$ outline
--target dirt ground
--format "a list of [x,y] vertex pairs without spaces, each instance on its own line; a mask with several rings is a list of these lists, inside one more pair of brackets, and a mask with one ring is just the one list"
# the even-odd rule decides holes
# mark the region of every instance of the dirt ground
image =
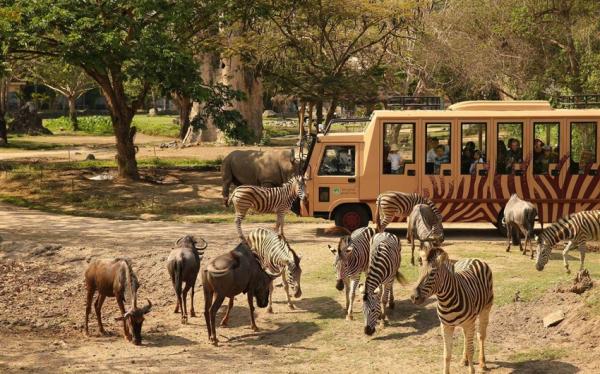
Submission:
[[[112,371],[137,372],[217,372],[305,372],[309,371],[430,373],[441,369],[442,345],[433,299],[423,308],[407,302],[410,286],[395,286],[396,307],[391,313],[389,325],[367,338],[363,333],[361,300],[355,302],[354,321],[343,320],[343,294],[335,290],[331,255],[325,246],[336,243],[336,238],[315,235],[329,224],[288,224],[286,233],[293,247],[303,255],[303,297],[295,302],[296,310],[288,310],[282,288],[275,288],[273,315],[258,308],[257,323],[262,330],[256,333],[249,328],[248,309],[243,297],[237,297],[229,327],[217,329],[221,343],[218,348],[209,344],[203,318],[191,318],[189,325],[182,325],[178,316],[173,313],[175,299],[165,266],[165,260],[175,240],[183,234],[194,234],[207,239],[210,244],[204,261],[233,248],[236,243],[233,224],[189,224],[160,221],[118,220],[65,216],[0,205],[0,372]],[[446,248],[453,259],[473,254],[490,262],[494,272],[497,304],[492,313],[487,343],[488,366],[493,373],[600,373],[599,320],[588,313],[581,295],[551,292],[553,279],[566,280],[556,255],[543,273],[536,273],[531,261],[514,250],[506,254],[503,241],[497,239],[493,230],[484,227],[474,230],[448,225]],[[91,338],[83,335],[84,302],[83,271],[92,258],[108,258],[124,255],[131,257],[141,284],[139,300],[151,299],[154,306],[143,327],[143,346],[137,347],[123,340],[119,324],[113,321],[118,311],[114,300],[107,299],[102,317],[110,337],[99,336],[94,316],[90,318]],[[526,290],[525,272],[543,280],[544,290],[541,298],[516,302],[508,300],[514,292],[513,285]],[[542,315],[557,308],[566,311],[567,319],[555,328],[545,329],[541,323]],[[459,364],[463,336],[456,332],[452,372],[465,372]],[[412,283],[417,273],[406,258],[407,248],[405,242],[401,270]],[[593,276],[600,270],[600,257],[594,252],[585,259]],[[202,288],[198,287],[194,306],[201,317],[203,309]],[[246,231],[259,224],[246,224]]]
[[[15,161],[32,159],[52,162],[67,161],[83,161],[91,152],[97,160],[113,160],[116,152],[114,136],[86,136],[64,135],[55,135],[53,136],[31,136],[16,138],[41,147],[46,146],[50,149],[41,149],[37,150],[12,148],[0,149],[0,160],[11,160]],[[139,148],[137,159],[148,158],[195,158],[205,160],[212,160],[224,157],[233,150],[241,148],[239,147],[205,144],[201,146],[188,147],[180,149],[172,148],[160,148],[160,144],[172,142],[172,138],[139,134],[136,138],[136,144]],[[252,146],[244,146],[243,149],[263,149],[266,147]]]

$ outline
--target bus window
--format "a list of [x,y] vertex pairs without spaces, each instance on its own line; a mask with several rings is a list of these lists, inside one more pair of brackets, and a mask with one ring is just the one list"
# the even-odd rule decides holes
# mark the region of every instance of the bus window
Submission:
[[404,174],[404,165],[414,163],[414,144],[415,136],[414,123],[386,123],[384,126],[383,163],[383,174]]
[[487,132],[486,123],[462,123],[461,132],[461,142],[462,146],[461,157],[461,174],[464,175],[475,174],[476,170],[476,165],[479,163],[485,163],[487,159]]
[[597,161],[596,145],[597,125],[595,122],[572,122],[571,125],[570,173],[574,174],[583,174],[591,165]]
[[520,123],[498,123],[498,127],[496,171],[499,174],[508,174],[512,173],[515,164],[523,162],[523,155],[521,146],[523,137],[523,124],[519,122]]
[[327,146],[324,151],[318,175],[353,176],[355,175],[355,146]]
[[441,165],[450,163],[451,148],[450,147],[450,123],[426,123],[426,136],[427,142],[425,150],[426,154],[425,173],[429,175],[439,175],[440,171]]
[[533,162],[533,174],[549,174],[549,164],[558,163],[560,153],[559,150],[559,122],[536,122],[534,125],[534,133],[533,154],[532,158]]

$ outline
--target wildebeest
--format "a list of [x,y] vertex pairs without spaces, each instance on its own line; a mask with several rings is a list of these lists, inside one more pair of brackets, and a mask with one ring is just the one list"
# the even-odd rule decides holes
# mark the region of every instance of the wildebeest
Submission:
[[414,259],[415,239],[420,241],[420,259],[424,255],[423,250],[424,242],[429,246],[439,246],[444,240],[443,227],[441,221],[430,206],[426,204],[416,204],[413,208],[408,218],[407,239],[411,244],[411,264],[415,265]]
[[[95,260],[90,263],[85,273],[85,280],[87,292],[85,323],[85,331],[89,336],[88,325],[88,319],[94,294],[98,291],[98,296],[94,304],[100,332],[106,334],[101,321],[101,308],[106,297],[115,297],[122,316],[115,319],[123,321],[124,336],[127,340],[132,341],[132,336],[129,331],[130,328],[133,333],[133,344],[140,345],[142,340],[141,333],[142,325],[144,321],[144,315],[150,312],[152,305],[149,299],[147,305],[142,308],[137,308],[137,292],[139,285],[137,278],[132,269],[131,260],[126,258],[117,258],[113,260]],[[126,297],[131,306],[126,310],[124,304]]]
[[[510,251],[512,235],[516,236],[514,240],[518,239],[520,250],[525,256],[530,239],[534,237],[534,225],[538,212],[535,205],[527,201],[520,199],[516,194],[512,194],[504,209],[504,223],[506,228],[508,243],[506,251]],[[521,232],[525,238],[525,247],[523,247],[520,237]],[[531,258],[533,258],[533,251],[531,248]]]
[[[197,241],[195,237],[187,235],[177,240],[176,244],[178,247],[172,250],[167,260],[167,267],[177,298],[175,313],[179,313],[180,308],[181,310],[182,323],[187,323],[187,306],[186,301],[188,292],[191,287],[191,308],[190,313],[191,317],[195,317],[194,302],[195,284],[200,267],[201,260],[203,256],[203,250],[207,248],[207,243],[202,239],[203,245],[200,247],[196,247]],[[183,289],[183,282],[187,283]]]
[[245,150],[237,150],[230,153],[223,159],[221,168],[222,174],[222,193],[224,204],[227,207],[229,203],[229,191],[231,184],[239,186],[244,185],[250,185],[266,187],[278,187],[290,179],[294,174],[298,172],[298,162],[296,162],[293,149],[285,150],[271,150],[267,151]]
[[205,305],[204,313],[208,332],[209,340],[217,346],[216,326],[215,322],[216,314],[226,297],[232,298],[241,293],[246,293],[250,311],[251,325],[254,331],[258,330],[254,317],[253,297],[255,297],[258,306],[262,308],[268,306],[269,290],[272,279],[261,267],[259,260],[245,242],[241,242],[234,250],[219,256],[210,261],[202,271],[202,276]]

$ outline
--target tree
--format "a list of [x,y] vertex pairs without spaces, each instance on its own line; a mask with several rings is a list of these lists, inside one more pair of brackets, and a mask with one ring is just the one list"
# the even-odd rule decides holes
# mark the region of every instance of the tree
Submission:
[[6,146],[8,143],[6,113],[7,98],[8,90],[8,85],[10,81],[10,67],[8,61],[8,36],[12,31],[13,21],[18,20],[19,13],[10,7],[0,7],[0,146]]
[[63,61],[46,57],[34,60],[21,69],[23,73],[22,79],[30,79],[41,83],[63,96],[67,100],[69,111],[69,117],[74,131],[79,131],[78,125],[76,107],[76,100],[86,92],[96,87],[95,82],[79,67],[67,64]]
[[200,85],[197,75],[197,67],[193,59],[193,52],[187,43],[204,23],[199,21],[207,14],[213,14],[219,5],[219,1],[205,1],[183,0],[174,2],[167,0],[127,0],[115,2],[83,2],[68,0],[60,0],[49,2],[33,2],[26,0],[15,0],[11,2],[21,11],[21,20],[14,26],[17,30],[9,40],[11,53],[23,58],[34,56],[46,56],[63,59],[67,62],[83,69],[99,86],[108,106],[116,139],[118,172],[120,177],[135,180],[139,178],[135,154],[134,139],[137,128],[130,126],[136,110],[141,107],[151,87],[158,84],[165,92],[188,89],[186,85]]
[[387,0],[373,2],[369,1],[335,0],[328,1],[310,0],[299,2],[291,0],[273,2],[259,1],[269,22],[270,31],[263,34],[266,39],[263,43],[269,47],[263,49],[270,58],[265,58],[264,72],[269,85],[277,87],[282,91],[316,104],[317,120],[323,123],[324,101],[330,101],[325,113],[325,124],[331,119],[338,104],[345,100],[350,102],[369,100],[377,96],[385,75],[384,59],[392,41],[403,36],[412,15],[412,3]]

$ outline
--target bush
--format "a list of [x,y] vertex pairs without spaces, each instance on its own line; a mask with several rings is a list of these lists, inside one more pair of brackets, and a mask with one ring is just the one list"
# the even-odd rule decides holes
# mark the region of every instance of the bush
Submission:
[[[112,135],[113,133],[112,122],[109,116],[78,116],[79,129],[83,132],[94,135]],[[68,117],[63,116],[55,119],[48,119],[44,121],[44,126],[54,133],[60,133],[61,129],[68,131],[73,131],[71,123]]]

